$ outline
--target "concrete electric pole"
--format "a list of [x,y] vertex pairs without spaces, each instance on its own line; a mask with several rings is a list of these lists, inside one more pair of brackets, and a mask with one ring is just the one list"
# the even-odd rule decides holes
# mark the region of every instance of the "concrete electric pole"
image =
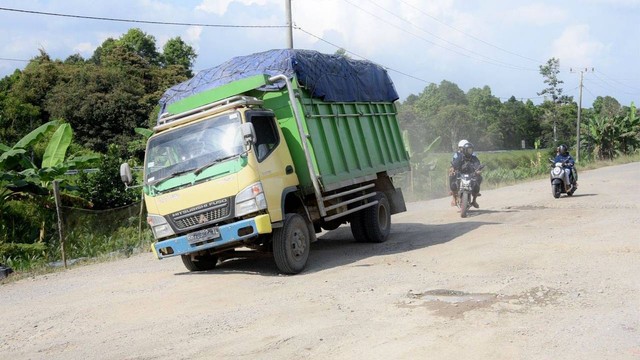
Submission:
[[[590,70],[586,68],[579,70],[580,74],[579,97],[579,98],[576,127],[576,162],[579,162],[580,156],[580,134],[581,112],[581,105],[582,99],[583,81],[584,73]],[[574,69],[570,69],[571,72],[574,72]],[[592,67],[591,69],[592,73],[594,70]]]
[[287,22],[288,28],[287,45],[289,49],[293,49],[293,30],[292,19],[291,4],[291,0],[285,0],[286,12]]

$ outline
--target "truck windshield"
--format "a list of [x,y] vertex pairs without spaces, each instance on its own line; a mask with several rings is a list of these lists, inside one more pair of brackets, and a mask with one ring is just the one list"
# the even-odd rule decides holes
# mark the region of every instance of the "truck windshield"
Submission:
[[239,113],[232,113],[201,121],[178,129],[166,131],[150,139],[147,148],[145,160],[145,182],[154,183],[177,174],[197,169],[222,159],[232,157],[243,152],[242,135],[240,129],[241,122]]

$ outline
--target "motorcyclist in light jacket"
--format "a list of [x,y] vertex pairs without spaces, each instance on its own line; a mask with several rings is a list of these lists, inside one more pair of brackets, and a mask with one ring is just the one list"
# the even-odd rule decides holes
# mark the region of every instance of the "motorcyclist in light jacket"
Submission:
[[469,140],[463,139],[459,141],[457,151],[453,154],[452,158],[451,165],[448,172],[449,179],[450,193],[452,195],[451,206],[456,206],[457,202],[457,194],[456,173],[454,167],[454,163],[456,163],[459,159],[463,157],[463,151],[464,145],[469,144]]

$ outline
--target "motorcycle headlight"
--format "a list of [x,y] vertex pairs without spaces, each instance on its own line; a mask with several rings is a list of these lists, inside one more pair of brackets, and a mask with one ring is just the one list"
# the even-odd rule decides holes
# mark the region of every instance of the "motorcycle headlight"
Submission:
[[159,215],[151,215],[151,214],[147,216],[147,222],[150,226],[156,239],[164,238],[165,237],[175,235],[175,233],[164,217]]
[[240,191],[236,197],[235,204],[235,216],[239,217],[250,213],[265,209],[267,208],[266,200],[261,182],[257,182]]
[[556,175],[557,175],[561,174],[562,170],[560,167],[555,167],[553,170],[553,174]]

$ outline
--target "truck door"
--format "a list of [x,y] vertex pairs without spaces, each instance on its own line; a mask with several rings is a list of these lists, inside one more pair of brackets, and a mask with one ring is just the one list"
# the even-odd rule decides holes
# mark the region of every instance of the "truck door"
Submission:
[[273,113],[266,111],[251,111],[246,113],[247,120],[253,123],[256,133],[256,142],[253,150],[257,159],[259,174],[267,200],[268,210],[272,221],[279,221],[283,219],[282,208],[282,198],[283,190],[289,187],[293,187],[299,184],[290,153],[287,145]]

